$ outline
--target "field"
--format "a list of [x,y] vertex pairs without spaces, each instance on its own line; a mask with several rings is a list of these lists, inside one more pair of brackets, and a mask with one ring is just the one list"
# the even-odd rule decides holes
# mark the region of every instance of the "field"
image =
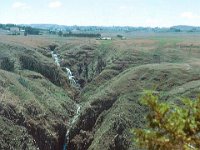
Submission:
[[[65,140],[65,133],[69,127],[69,120],[74,117],[76,103],[81,104],[81,114],[70,132],[69,140],[67,143],[69,149],[74,149],[81,150],[85,149],[94,150],[108,149],[125,150],[138,149],[131,140],[133,138],[130,130],[135,127],[140,127],[145,128],[146,122],[144,117],[148,110],[146,107],[142,106],[139,102],[144,90],[153,90],[159,93],[162,100],[172,103],[179,103],[180,97],[188,97],[192,99],[196,98],[200,92],[200,33],[154,33],[148,32],[114,33],[105,32],[101,35],[111,36],[113,40],[97,40],[94,38],[74,38],[59,37],[55,35],[21,36],[13,36],[0,34],[0,59],[1,63],[0,78],[0,91],[1,95],[0,110],[0,129],[5,129],[0,131],[0,149],[43,149],[62,149]],[[70,68],[76,80],[80,85],[79,89],[72,87],[66,75],[65,67]],[[59,55],[61,67],[56,66],[51,56],[52,50]],[[14,63],[14,69],[10,70],[3,64],[5,58]],[[117,37],[118,34],[122,34],[127,38],[122,40]]]

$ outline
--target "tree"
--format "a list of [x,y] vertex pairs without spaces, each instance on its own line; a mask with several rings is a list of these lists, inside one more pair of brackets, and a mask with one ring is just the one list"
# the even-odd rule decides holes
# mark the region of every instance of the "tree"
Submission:
[[39,35],[40,32],[39,29],[34,28],[30,27],[25,27],[25,34],[28,35],[26,34],[35,35]]
[[62,36],[63,34],[62,30],[61,32],[60,30],[58,33],[59,36]]
[[122,38],[124,36],[120,35],[117,35],[118,38]]
[[27,36],[27,32],[24,32],[24,36]]
[[134,129],[133,132],[135,136],[134,142],[138,145],[144,148],[151,150],[195,150],[200,149],[200,98],[194,101],[187,99],[182,99],[182,105],[180,106],[175,104],[171,105],[168,103],[162,103],[158,102],[159,97],[151,92],[147,92],[142,98],[141,102],[150,108],[150,112],[147,116],[148,123],[148,127],[145,129]]

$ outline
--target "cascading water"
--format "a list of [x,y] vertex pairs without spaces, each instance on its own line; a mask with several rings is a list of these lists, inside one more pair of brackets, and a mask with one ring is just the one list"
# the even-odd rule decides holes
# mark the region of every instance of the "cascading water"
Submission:
[[66,67],[67,74],[69,81],[70,79],[70,84],[76,87],[77,87],[77,84],[75,80],[73,75],[72,74],[71,70],[70,69]]
[[53,58],[56,64],[56,65],[60,67],[60,64],[59,59],[57,54],[56,53],[55,55],[53,50],[51,53],[52,54],[52,58]]
[[[74,117],[70,120],[68,126],[69,124],[69,127],[67,131],[66,132],[65,139],[64,143],[63,150],[67,150],[67,144],[69,141],[69,135],[70,131],[72,128],[74,124],[78,118],[80,114],[80,112],[81,106],[78,104],[76,104],[76,113]],[[67,76],[70,81],[70,84],[75,87],[79,87],[79,86],[76,82],[72,73],[70,69],[66,67]],[[55,52],[54,54],[54,51],[51,51],[52,57],[54,60],[57,66],[60,67],[60,61],[58,56]]]
[[[66,67],[67,76],[70,81],[70,84],[73,86],[78,88],[79,86],[76,82],[73,75],[72,74],[71,70],[70,69]],[[55,52],[54,54],[54,51],[51,51],[52,57],[54,60],[57,66],[60,67],[60,61],[58,56]]]
[[69,143],[69,135],[70,131],[72,128],[74,124],[78,118],[80,114],[80,112],[81,106],[78,104],[76,104],[77,109],[76,114],[69,123],[69,127],[66,133],[65,138],[65,142],[63,148],[63,150],[67,150],[67,143]]

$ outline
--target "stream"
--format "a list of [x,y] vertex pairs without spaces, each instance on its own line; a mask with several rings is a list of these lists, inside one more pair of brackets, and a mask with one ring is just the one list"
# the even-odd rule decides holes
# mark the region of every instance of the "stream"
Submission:
[[[63,150],[67,150],[67,144],[69,141],[69,135],[70,131],[73,127],[74,124],[77,120],[80,114],[81,106],[78,104],[76,104],[76,113],[73,118],[69,121],[68,125],[69,127],[66,132],[65,139],[63,147]],[[76,82],[72,73],[70,69],[66,67],[65,70],[66,68],[66,73],[71,85],[77,88],[79,88],[79,86]],[[58,56],[58,54],[57,54],[53,51],[51,51],[52,57],[54,60],[55,64],[59,67],[60,67],[60,60]]]

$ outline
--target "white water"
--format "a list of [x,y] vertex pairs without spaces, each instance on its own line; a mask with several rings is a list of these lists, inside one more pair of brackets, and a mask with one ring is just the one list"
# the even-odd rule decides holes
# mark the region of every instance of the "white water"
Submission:
[[66,67],[67,74],[69,81],[70,79],[70,84],[76,87],[78,86],[78,85],[75,80],[73,75],[72,74],[71,70],[70,69]]
[[67,144],[69,141],[69,135],[70,131],[72,128],[74,124],[77,120],[80,114],[81,106],[78,104],[76,104],[76,108],[77,106],[76,111],[76,115],[71,119],[73,120],[69,121],[69,127],[66,133],[65,138],[63,149],[63,150],[67,150]]
[[60,62],[57,54],[54,54],[54,51],[51,51],[52,57],[54,60],[56,64],[56,65],[60,67]]
[[[76,82],[73,75],[72,74],[71,70],[70,69],[66,67],[67,76],[70,81],[70,84],[75,87],[79,87],[79,86]],[[59,68],[60,66],[60,61],[58,56],[55,52],[54,54],[54,51],[51,51],[52,57],[54,60],[54,61]]]
[[70,69],[66,67],[67,74],[68,76],[72,76],[72,73]]
[[77,109],[76,114],[73,118],[71,124],[73,125],[77,120],[80,114],[80,110],[81,108],[79,104],[76,105]]
[[[68,126],[69,124],[69,127],[67,131],[66,132],[65,139],[64,143],[63,150],[67,150],[67,144],[69,141],[69,135],[70,131],[72,128],[74,124],[77,120],[80,114],[81,106],[78,104],[76,104],[76,113],[74,117],[70,120]],[[79,87],[75,80],[73,75],[70,69],[66,67],[67,76],[70,81],[70,84],[75,87]],[[51,51],[52,57],[54,60],[57,66],[60,67],[60,61],[58,55],[53,52],[55,51]]]

